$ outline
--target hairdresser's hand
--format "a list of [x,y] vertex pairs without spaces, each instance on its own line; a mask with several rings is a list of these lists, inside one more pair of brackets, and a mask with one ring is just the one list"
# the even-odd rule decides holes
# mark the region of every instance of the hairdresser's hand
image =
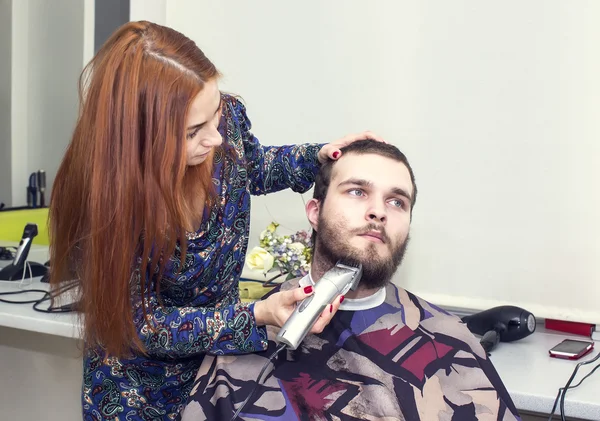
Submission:
[[[273,294],[265,300],[256,302],[254,309],[255,318],[258,325],[270,325],[280,327],[284,324],[294,311],[297,303],[312,295],[314,290],[312,286],[308,286],[303,288],[295,288]],[[334,303],[326,307],[310,331],[312,333],[321,333],[334,316],[343,300],[343,296],[337,296]]]
[[366,131],[361,133],[348,135],[342,138],[328,144],[324,145],[321,149],[318,154],[318,158],[321,163],[325,163],[328,159],[332,159],[337,160],[341,155],[341,148],[350,144],[358,140],[370,139],[381,142],[386,143],[384,139],[369,131]]

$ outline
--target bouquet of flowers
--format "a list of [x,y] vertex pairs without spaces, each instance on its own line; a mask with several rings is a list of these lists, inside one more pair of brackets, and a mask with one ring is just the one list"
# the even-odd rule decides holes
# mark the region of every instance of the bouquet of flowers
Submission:
[[287,275],[286,280],[306,275],[309,271],[312,252],[312,246],[310,236],[305,230],[301,230],[291,235],[279,235],[276,231],[279,224],[272,222],[260,235],[260,246],[254,247],[246,257],[246,263],[250,269],[262,271],[265,276],[271,271],[276,271],[277,274],[265,282],[265,286],[283,275]]

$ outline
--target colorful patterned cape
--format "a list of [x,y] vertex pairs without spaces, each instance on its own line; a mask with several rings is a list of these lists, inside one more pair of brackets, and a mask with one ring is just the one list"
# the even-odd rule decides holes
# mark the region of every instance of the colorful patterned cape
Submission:
[[[238,419],[258,421],[285,420],[385,420],[500,421],[519,420],[518,412],[492,364],[477,340],[458,318],[402,289],[391,284],[386,287],[386,299],[380,306],[368,310],[338,311],[322,334],[308,336],[297,352],[283,351],[266,371],[265,380],[254,393]],[[183,421],[230,420],[234,412],[247,397],[255,385],[260,371],[276,347],[273,339],[278,331],[269,329],[269,347],[267,351],[252,355],[207,357],[203,360],[188,404],[181,415]]]
[[[219,204],[206,214],[199,231],[188,236],[187,253],[183,259],[178,249],[167,263],[166,273],[161,282],[162,308],[156,295],[151,296],[149,313],[152,318],[153,331],[142,316],[141,299],[134,301],[135,321],[140,338],[146,346],[149,356],[136,355],[131,358],[107,358],[100,348],[88,349],[83,361],[84,369],[82,401],[84,420],[157,420],[174,419],[184,405],[203,357],[206,353],[219,354],[239,354],[264,350],[267,345],[265,328],[256,326],[252,304],[242,304],[239,299],[238,284],[247,248],[250,218],[250,195],[265,194],[288,188],[302,193],[311,188],[318,168],[317,155],[321,145],[262,146],[250,131],[251,125],[243,105],[231,96],[223,95],[223,112],[219,126],[226,152],[220,148],[215,154],[213,179]],[[137,286],[139,273],[133,273],[132,288]],[[178,276],[174,275],[182,264],[184,269]]]

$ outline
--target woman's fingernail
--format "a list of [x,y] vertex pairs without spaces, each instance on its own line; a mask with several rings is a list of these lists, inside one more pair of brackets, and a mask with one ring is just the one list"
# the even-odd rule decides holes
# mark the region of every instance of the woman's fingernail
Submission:
[[340,304],[344,301],[345,297],[343,296],[341,296],[340,299]]
[[333,310],[333,306],[334,305],[330,304],[330,314]]
[[313,287],[311,286],[307,286],[304,288],[304,292],[307,294],[311,293],[313,289]]
[[340,154],[340,153],[341,152],[337,151],[333,153],[333,158],[336,159],[337,159]]

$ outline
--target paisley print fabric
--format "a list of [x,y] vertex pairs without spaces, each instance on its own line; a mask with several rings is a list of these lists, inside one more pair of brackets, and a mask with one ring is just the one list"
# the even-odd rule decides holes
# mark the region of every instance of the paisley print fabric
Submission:
[[247,248],[250,218],[250,195],[266,194],[288,188],[302,193],[311,188],[318,168],[317,154],[322,145],[312,144],[281,146],[262,146],[251,132],[251,124],[241,102],[229,95],[223,95],[223,110],[219,127],[224,146],[215,152],[213,180],[218,197],[216,206],[206,212],[199,230],[188,235],[187,254],[182,257],[178,248],[167,264],[165,275],[160,279],[162,307],[154,294],[147,300],[151,326],[144,320],[139,288],[139,271],[132,275],[132,288],[137,288],[133,305],[134,317],[139,335],[146,347],[147,355],[135,355],[128,359],[107,357],[100,348],[88,348],[84,357],[83,412],[85,420],[155,420],[174,419],[186,401],[195,375],[205,354],[226,355],[250,353],[265,350],[267,346],[266,329],[256,325],[253,304],[241,304],[239,297],[238,284]]
[[[298,351],[282,351],[267,370],[260,385],[254,393],[240,415],[239,420],[332,421],[382,420],[389,421],[467,421],[476,420],[499,421],[520,420],[518,412],[492,364],[477,340],[458,318],[406,291],[391,284],[386,287],[386,300],[373,309],[352,311],[340,310],[321,334],[307,336]],[[180,413],[182,421],[230,420],[234,412],[249,395],[257,383],[259,373],[276,347],[274,340],[278,330],[269,328],[269,346],[266,352],[240,356],[207,356],[202,362],[187,407]]]

